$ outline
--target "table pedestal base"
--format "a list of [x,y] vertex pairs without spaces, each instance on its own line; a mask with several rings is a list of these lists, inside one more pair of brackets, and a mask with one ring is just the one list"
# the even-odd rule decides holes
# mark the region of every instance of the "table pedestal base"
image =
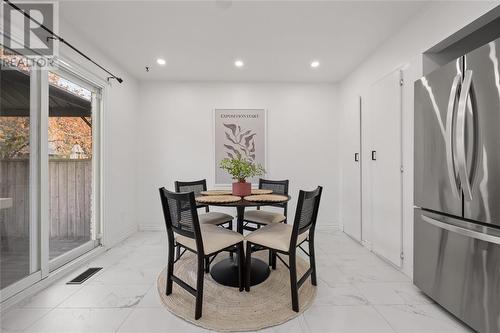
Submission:
[[[213,279],[220,284],[231,287],[238,287],[239,285],[238,274],[237,255],[234,255],[234,259],[230,258],[223,259],[211,267],[210,273]],[[270,273],[269,267],[267,263],[261,260],[256,258],[252,258],[251,267],[251,286],[257,285],[265,281],[268,277]]]

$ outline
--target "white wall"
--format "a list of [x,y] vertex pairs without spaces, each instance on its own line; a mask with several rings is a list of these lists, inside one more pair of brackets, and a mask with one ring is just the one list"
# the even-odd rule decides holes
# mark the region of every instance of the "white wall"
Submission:
[[[102,178],[104,189],[103,221],[104,227],[104,245],[112,246],[130,235],[137,230],[135,191],[136,185],[135,177],[136,151],[136,121],[138,114],[138,82],[120,67],[116,66],[116,62],[94,47],[89,41],[82,39],[80,34],[72,28],[71,24],[61,20],[60,25],[60,35],[109,70],[124,79],[122,85],[113,80],[111,85],[106,86],[103,116],[103,156],[104,168]],[[65,46],[61,46],[60,51],[63,59],[69,59],[85,69],[99,77],[106,78],[108,75],[86,60],[69,49]]]
[[358,96],[366,94],[371,84],[398,67],[406,66],[406,72],[405,85],[403,91],[403,159],[405,170],[403,178],[404,240],[405,263],[403,269],[406,274],[412,276],[413,260],[413,82],[422,75],[422,61],[421,54],[431,47],[465,26],[496,6],[499,2],[487,2],[477,1],[465,2],[459,1],[457,2],[442,2],[432,3],[428,5],[392,37],[388,40],[353,72],[340,83],[339,96],[342,107],[342,114],[341,136],[342,140],[355,140],[359,138],[351,134],[351,129],[360,125],[351,123],[347,120],[355,118],[345,115],[351,112],[358,112],[357,105]]
[[149,81],[141,82],[139,119],[136,125],[138,138],[137,177],[138,212],[139,226],[144,229],[164,229],[164,224],[157,189],[162,186],[173,189],[174,180],[194,180],[206,178],[210,188],[214,184],[212,132],[213,108],[263,108],[268,110],[268,154],[267,179],[290,179],[290,194],[294,197],[289,206],[290,218],[294,215],[298,189],[312,190],[319,184],[325,187],[317,225],[338,224],[339,177],[338,156],[339,148],[338,127],[337,86],[328,84],[206,83],[170,83]]

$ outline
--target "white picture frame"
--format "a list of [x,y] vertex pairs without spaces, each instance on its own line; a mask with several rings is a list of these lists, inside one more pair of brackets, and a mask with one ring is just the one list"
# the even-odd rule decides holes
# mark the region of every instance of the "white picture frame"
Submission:
[[[253,153],[256,157],[251,160],[261,164],[267,171],[267,109],[259,108],[215,108],[213,111],[212,146],[212,161],[214,180],[214,186],[217,188],[226,188],[230,187],[233,181],[227,173],[219,168],[220,160],[224,157],[236,156],[238,150],[245,157]],[[246,180],[254,185],[258,184],[258,177]],[[242,144],[241,151],[237,141],[243,135],[240,141]],[[246,140],[251,136],[249,140],[247,147]],[[224,145],[233,147],[234,148],[225,147]],[[251,152],[253,146],[255,151]],[[247,154],[244,153],[247,148]],[[252,118],[251,116],[259,116]],[[251,132],[245,135],[249,131]],[[236,127],[230,126],[235,125]]]

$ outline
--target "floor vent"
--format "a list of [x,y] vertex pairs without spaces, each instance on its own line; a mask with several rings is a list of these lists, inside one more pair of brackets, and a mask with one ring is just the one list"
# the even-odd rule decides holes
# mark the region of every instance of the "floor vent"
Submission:
[[76,277],[72,280],[66,283],[69,284],[81,284],[95,274],[103,268],[101,267],[94,267],[88,269]]

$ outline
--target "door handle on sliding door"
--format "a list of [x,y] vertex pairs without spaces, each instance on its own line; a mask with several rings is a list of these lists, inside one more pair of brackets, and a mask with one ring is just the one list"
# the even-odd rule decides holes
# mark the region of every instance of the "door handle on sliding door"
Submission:
[[355,162],[359,162],[359,153],[355,153],[354,156],[354,160]]
[[[465,140],[466,112],[467,103],[470,93],[471,88],[473,71],[471,70],[466,70],[458,104],[456,137],[457,141],[456,145],[457,151],[458,172],[460,179],[462,189],[466,200],[471,201],[472,199],[472,193],[466,159],[466,144]],[[471,104],[471,111],[472,109],[472,102]]]
[[374,150],[372,150],[371,153],[371,159],[374,161],[378,160],[377,159],[376,155],[376,151]]
[[446,147],[446,156],[447,168],[449,179],[453,194],[456,198],[460,198],[459,190],[459,186],[457,181],[454,157],[453,146],[453,127],[455,112],[455,107],[458,93],[459,89],[459,85],[462,79],[461,74],[457,74],[454,78],[450,93],[447,110],[446,123],[445,141]]

